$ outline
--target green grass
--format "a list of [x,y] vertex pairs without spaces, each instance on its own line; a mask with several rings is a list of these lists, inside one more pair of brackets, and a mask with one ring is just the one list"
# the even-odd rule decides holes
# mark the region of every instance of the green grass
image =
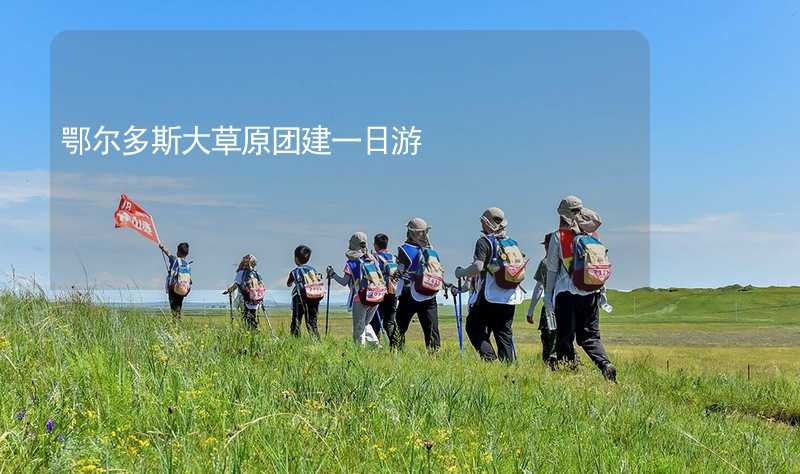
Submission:
[[[779,367],[748,380],[741,370],[716,371],[714,365],[730,351],[780,351],[786,346],[748,345],[672,345],[667,338],[645,346],[635,345],[657,326],[668,336],[696,330],[711,334],[797,328],[798,289],[735,292],[743,301],[732,317],[725,312],[732,290],[708,291],[706,296],[691,296],[699,290],[649,291],[610,295],[617,310],[603,321],[608,333],[632,331],[628,344],[608,343],[620,370],[620,385],[607,384],[592,367],[551,373],[535,360],[535,329],[518,319],[515,326],[522,354],[520,362],[511,366],[481,363],[470,348],[459,358],[453,335],[452,310],[442,307],[444,350],[428,357],[417,340],[404,353],[354,347],[349,340],[349,320],[337,312],[332,321],[333,336],[320,343],[285,336],[286,313],[272,315],[281,337],[274,341],[265,330],[253,335],[228,322],[226,314],[189,315],[178,325],[151,314],[3,294],[0,304],[0,472],[40,471],[229,472],[589,472],[699,472],[796,472],[800,470],[800,383],[791,368]],[[684,368],[671,359],[670,371],[656,353],[676,354],[704,353],[705,366]],[[420,340],[419,326],[413,326],[409,338]],[[56,423],[52,434],[45,429],[48,418]]]
[[[657,367],[686,368],[717,373],[721,371],[746,374],[749,364],[752,376],[771,376],[777,370],[800,375],[800,358],[796,355],[800,347],[800,288],[750,288],[734,286],[720,289],[641,289],[630,292],[609,291],[609,299],[615,308],[612,314],[602,313],[602,336],[614,357],[645,359]],[[517,346],[524,359],[533,359],[540,348],[538,332],[525,322],[528,302],[518,306],[514,327]],[[445,344],[455,342],[456,329],[452,304],[440,305],[441,331]],[[331,320],[333,336],[347,338],[351,331],[350,315],[335,309]],[[190,320],[195,318],[210,324],[227,324],[227,311],[207,310],[190,312]],[[271,311],[275,326],[288,331],[289,313],[285,308]],[[421,340],[420,327],[413,325],[411,340]]]

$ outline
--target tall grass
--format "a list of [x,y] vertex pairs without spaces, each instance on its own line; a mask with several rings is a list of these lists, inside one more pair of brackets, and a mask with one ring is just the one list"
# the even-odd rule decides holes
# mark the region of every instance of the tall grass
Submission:
[[753,382],[730,375],[709,376],[683,371],[662,372],[641,361],[620,363],[620,385],[606,384],[594,368],[554,373],[529,360],[510,366],[481,363],[471,352],[460,358],[452,346],[434,357],[415,347],[402,353],[354,347],[348,340],[330,338],[318,343],[282,335],[276,342],[267,332],[251,334],[235,325],[212,327],[94,306],[81,301],[49,302],[40,297],[2,294],[0,304],[0,471],[265,472],[648,472],[723,471],[736,472],[797,472],[800,468],[800,437],[791,417],[800,413],[800,382],[781,376]]

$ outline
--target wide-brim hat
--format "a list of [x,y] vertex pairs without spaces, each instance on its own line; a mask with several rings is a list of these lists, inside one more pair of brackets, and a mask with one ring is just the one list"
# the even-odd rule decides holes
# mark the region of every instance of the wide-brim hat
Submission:
[[346,257],[352,259],[357,259],[364,255],[367,251],[367,242],[368,238],[366,233],[362,232],[356,232],[351,236],[349,240],[348,249],[345,253]]
[[407,229],[411,231],[418,232],[422,232],[429,231],[431,228],[423,218],[415,217],[410,220],[407,224]]
[[495,207],[490,207],[484,211],[481,217],[481,221],[487,224],[493,229],[504,229],[508,223],[503,210],[499,208]]
[[577,211],[583,208],[583,204],[582,200],[578,197],[573,195],[569,195],[562,199],[559,205],[559,209],[566,209],[572,211]]

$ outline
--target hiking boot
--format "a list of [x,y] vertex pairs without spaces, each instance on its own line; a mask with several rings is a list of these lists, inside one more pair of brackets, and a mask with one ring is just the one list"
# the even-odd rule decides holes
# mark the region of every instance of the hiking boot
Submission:
[[603,377],[610,382],[617,383],[617,370],[613,365],[609,363],[609,364],[605,365],[602,371]]

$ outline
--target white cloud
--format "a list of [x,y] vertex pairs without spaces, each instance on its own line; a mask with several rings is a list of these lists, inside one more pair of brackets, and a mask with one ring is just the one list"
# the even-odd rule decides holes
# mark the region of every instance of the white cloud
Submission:
[[44,170],[24,170],[22,171],[0,171],[0,208],[28,202],[35,199],[47,199],[49,196],[49,173]]
[[[57,173],[51,187],[50,174],[47,170],[33,169],[34,170],[0,171],[0,208],[27,203],[38,199],[45,200],[50,198],[85,202],[104,207],[113,206],[120,193],[125,192],[138,202],[166,204],[188,206],[257,209],[263,208],[262,204],[242,196],[209,194],[200,184],[191,178],[153,175],[146,176],[105,173],[88,174],[84,173]],[[196,189],[202,189],[202,192],[192,192]]]
[[679,223],[657,223],[643,224],[616,229],[612,229],[609,231],[624,232],[650,233],[659,234],[686,234],[690,233],[694,234],[701,233],[717,232],[721,227],[725,227],[739,223],[742,216],[738,213],[723,213],[703,216],[691,219],[685,222]]
[[10,217],[4,215],[0,216],[0,227],[19,232],[32,233],[49,232],[49,222],[45,214],[36,214],[24,217]]

